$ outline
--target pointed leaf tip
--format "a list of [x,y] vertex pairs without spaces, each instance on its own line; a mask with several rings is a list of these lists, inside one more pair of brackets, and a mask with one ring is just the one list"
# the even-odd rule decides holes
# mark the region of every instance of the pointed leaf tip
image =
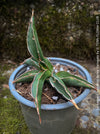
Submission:
[[75,109],[82,110],[84,109],[79,108],[75,101],[73,100],[68,100],[77,108]]
[[40,115],[41,109],[41,103],[42,91],[44,83],[47,78],[51,76],[51,72],[48,70],[44,70],[46,71],[41,71],[35,75],[32,85],[31,91],[32,95],[32,96],[35,100],[35,103],[38,115],[39,115],[39,120],[41,125],[41,118],[40,117],[41,113]]
[[34,14],[34,10],[32,10],[32,15],[30,21],[29,28],[28,26],[27,39],[27,44],[28,50],[32,57],[39,62],[39,61],[44,59],[43,53],[39,43],[38,37],[35,25]]
[[93,89],[97,91],[97,88],[96,87]]
[[32,16],[34,16],[34,9],[32,9]]
[[[39,121],[41,125],[41,118],[39,108],[37,105],[37,112],[39,117]],[[37,103],[38,105],[38,101],[37,99]]]
[[53,88],[54,87],[57,91],[58,92],[62,95],[64,96],[62,97],[64,97],[68,100],[72,100],[73,98],[73,97],[70,92],[67,88],[63,81],[57,76],[55,76],[57,75],[53,73],[53,77],[52,75],[49,79],[49,81]]
[[79,87],[83,87],[92,89],[96,90],[96,89],[95,85],[94,85],[86,80],[82,78],[81,78],[78,76],[76,76],[70,73],[63,71],[62,72],[58,72],[57,75],[60,79],[62,79],[67,86],[72,86]]
[[39,114],[39,121],[41,125],[41,118]]

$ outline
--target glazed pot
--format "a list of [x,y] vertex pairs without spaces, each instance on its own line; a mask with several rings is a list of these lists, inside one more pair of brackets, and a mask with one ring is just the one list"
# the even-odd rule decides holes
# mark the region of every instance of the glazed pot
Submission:
[[[10,92],[11,90],[12,95],[20,102],[22,110],[26,123],[29,128],[31,133],[34,134],[70,134],[75,126],[75,125],[79,111],[75,108],[71,102],[69,102],[58,104],[41,104],[41,116],[42,122],[40,125],[39,120],[39,119],[37,114],[34,102],[28,100],[23,97],[19,94],[17,92],[15,88],[15,84],[12,83],[12,81],[21,74],[25,72],[27,70],[27,66],[25,65],[21,65],[14,71],[10,77],[9,82]],[[60,58],[50,57],[51,58],[47,58],[53,63],[51,64],[55,64],[59,63],[66,66],[68,65],[72,67],[74,67],[78,69],[80,74],[83,76],[85,76],[88,82],[92,83],[92,80],[90,75],[87,70],[77,63],[70,60]],[[78,96],[75,100],[76,104],[77,102],[78,106],[80,106],[83,99],[88,95],[90,91],[89,89],[85,89],[80,96]]]

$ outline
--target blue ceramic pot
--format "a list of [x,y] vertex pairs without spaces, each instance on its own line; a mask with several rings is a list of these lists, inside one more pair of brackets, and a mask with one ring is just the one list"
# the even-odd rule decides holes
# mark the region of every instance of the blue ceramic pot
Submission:
[[[15,84],[12,83],[12,81],[21,74],[26,71],[27,67],[26,65],[21,65],[14,71],[10,77],[9,82],[9,84],[10,90],[13,96],[20,102],[22,109],[22,111],[24,115],[26,122],[32,134],[66,134],[70,134],[75,125],[76,120],[79,112],[73,105],[71,102],[69,102],[58,104],[42,104],[41,107],[41,112],[42,124],[40,125],[34,102],[28,100],[23,97],[19,94],[17,92],[15,88]],[[79,72],[82,76],[85,76],[88,82],[92,83],[92,80],[90,75],[87,70],[77,63],[70,60],[59,58],[51,57],[49,58],[53,65],[54,64],[59,63],[66,66],[68,65],[72,67],[78,68]],[[79,105],[80,105],[83,99],[89,94],[90,90],[91,89],[85,89],[82,94],[75,99],[75,102]]]

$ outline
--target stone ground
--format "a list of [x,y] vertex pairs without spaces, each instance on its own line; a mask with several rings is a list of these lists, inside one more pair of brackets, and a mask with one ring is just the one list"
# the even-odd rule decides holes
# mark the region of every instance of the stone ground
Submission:
[[[84,110],[81,112],[80,111],[79,118],[80,126],[83,128],[88,129],[86,128],[90,129],[88,128],[94,128],[98,130],[100,134],[100,101],[98,104],[97,101],[98,96],[100,99],[100,96],[96,94],[98,93],[97,92],[92,90],[91,91],[91,92],[82,103],[81,106]],[[82,65],[89,71],[92,78],[93,83],[96,83],[96,77],[97,69],[95,64],[94,63],[90,63],[82,61],[78,61],[78,63],[80,63]],[[100,84],[100,79],[99,82]]]
[[[13,97],[10,93],[8,85],[8,80],[10,75],[18,65],[18,64],[15,63],[9,60],[2,60],[0,64],[0,121],[0,134],[30,134],[30,133],[25,123],[20,109],[19,104]],[[81,111],[78,117],[78,118],[75,129],[73,130],[72,134],[100,134],[100,109],[98,109],[97,102],[97,92],[91,90],[91,92],[87,97],[82,103],[81,107],[83,108],[83,111]],[[93,83],[96,83],[96,65],[92,62],[82,61],[76,60],[76,62],[77,62],[84,66],[90,73],[92,77],[93,81]],[[16,108],[15,106],[16,104]]]

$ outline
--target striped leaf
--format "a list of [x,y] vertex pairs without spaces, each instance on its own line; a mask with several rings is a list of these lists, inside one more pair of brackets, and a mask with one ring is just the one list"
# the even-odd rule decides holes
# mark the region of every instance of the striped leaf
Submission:
[[68,86],[82,87],[93,89],[97,90],[96,89],[96,87],[92,84],[85,80],[77,76],[76,76],[64,71],[60,71],[62,72],[58,72],[56,75],[62,80],[63,80],[64,83]]
[[50,61],[46,58],[44,58],[44,60],[40,62],[40,66],[42,70],[47,70],[47,69],[51,71],[52,72],[53,71],[53,67]]
[[42,91],[45,80],[49,77],[50,77],[51,74],[49,70],[44,70],[46,71],[42,71],[37,74],[34,78],[32,85],[31,91],[32,95],[35,100],[35,104],[37,109],[37,112],[39,116],[40,123],[41,123],[41,119],[40,115],[41,109],[41,99]]
[[[27,43],[28,49],[30,53],[32,56],[33,60],[37,61],[39,64],[39,65],[43,71],[44,70],[49,69],[51,72],[53,70],[53,66],[52,65],[48,59],[44,57],[40,46],[37,34],[35,26],[34,18],[34,14],[32,10],[32,14],[28,30],[27,35]],[[27,62],[29,65],[29,59],[28,61],[24,61]],[[37,65],[35,62],[36,66],[37,66]]]
[[50,59],[44,58],[44,61],[47,67],[50,71],[53,71],[53,66],[49,60]]
[[72,95],[71,94],[64,83],[57,75],[53,74],[53,76],[49,78],[49,81],[54,88],[65,98],[74,104],[74,106],[78,109],[80,109],[77,105],[73,99]]
[[64,97],[68,100],[69,100],[73,99],[71,94],[68,90],[66,86],[62,80],[57,76],[54,74],[53,74],[52,78],[51,76],[49,80],[51,84],[59,93],[63,95],[63,97]]
[[37,61],[33,60],[33,58],[30,58],[26,59],[23,63],[23,64],[27,64],[27,65],[36,67],[39,71],[40,69],[40,67]]
[[38,72],[38,70],[30,70],[32,71],[28,71],[21,75],[12,82],[14,83],[27,82],[32,82],[32,81],[34,77]]
[[28,26],[27,39],[27,43],[28,49],[33,58],[38,61],[45,59],[44,58],[41,48],[39,42],[36,29],[35,26],[34,17],[34,13],[32,10],[32,15],[30,21],[29,28]]

